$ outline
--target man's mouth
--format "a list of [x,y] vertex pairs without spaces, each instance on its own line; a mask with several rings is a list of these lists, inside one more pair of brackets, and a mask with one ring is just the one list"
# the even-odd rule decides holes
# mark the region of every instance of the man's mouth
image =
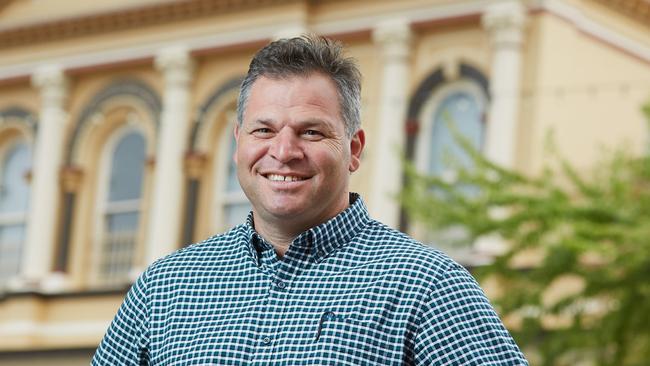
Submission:
[[268,174],[264,176],[271,181],[283,181],[288,182],[301,181],[307,179],[303,177],[294,176],[290,175],[269,174]]

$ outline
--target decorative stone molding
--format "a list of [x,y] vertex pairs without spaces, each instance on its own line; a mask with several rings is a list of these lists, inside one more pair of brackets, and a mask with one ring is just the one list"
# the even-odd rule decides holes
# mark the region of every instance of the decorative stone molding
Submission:
[[61,179],[62,187],[63,191],[68,193],[72,193],[76,192],[79,188],[81,184],[84,172],[80,167],[76,166],[66,166],[62,168],[60,175]]
[[381,52],[383,57],[387,60],[404,60],[410,56],[410,45],[412,37],[412,33],[408,21],[401,19],[391,19],[379,23],[373,31],[372,36],[373,41],[381,46]]
[[46,65],[37,69],[33,75],[32,80],[32,84],[39,89],[41,95],[43,108],[60,108],[65,101],[68,83],[66,78],[61,68],[57,65]]
[[[73,124],[74,128],[67,147],[66,146],[64,160],[65,164],[74,165],[77,158],[77,149],[81,144],[83,133],[89,126],[96,122],[101,123],[105,117],[102,112],[105,105],[116,98],[134,98],[137,102],[145,107],[151,121],[155,124],[154,128],[157,132],[159,128],[159,122],[162,109],[162,103],[159,96],[152,87],[137,79],[117,79],[97,94],[96,94],[85,107]],[[148,141],[148,143],[153,143],[157,141]]]
[[526,10],[520,1],[516,0],[508,0],[489,5],[482,18],[482,24],[490,33],[492,42],[494,46],[499,48],[504,47],[519,47],[523,40],[523,30],[526,20]]
[[194,70],[194,63],[187,49],[181,46],[175,45],[161,50],[161,51],[155,59],[155,65],[157,69],[163,73],[166,85],[167,88],[180,87],[186,87],[191,80],[191,77]]
[[296,0],[187,0],[183,1],[167,1],[145,6],[135,6],[113,11],[85,15],[81,16],[14,27],[0,30],[0,49],[24,45],[56,41],[78,37],[132,29],[140,29],[144,27],[191,19],[201,18],[249,9],[256,9],[293,3]]
[[205,153],[195,151],[191,151],[185,155],[185,167],[187,176],[191,179],[199,179],[203,173],[207,159],[207,157]]

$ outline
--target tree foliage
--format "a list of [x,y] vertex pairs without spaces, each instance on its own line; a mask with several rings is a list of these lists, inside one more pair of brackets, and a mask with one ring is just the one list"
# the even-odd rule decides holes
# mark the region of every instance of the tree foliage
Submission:
[[[407,182],[401,196],[406,211],[412,219],[424,223],[435,231],[462,224],[468,234],[467,244],[486,236],[502,238],[506,249],[495,257],[492,263],[475,269],[475,274],[480,281],[490,279],[498,281],[501,291],[491,297],[496,309],[511,327],[511,331],[518,344],[525,350],[534,350],[528,357],[539,358],[540,365],[575,365],[583,363],[601,365],[648,365],[650,358],[650,156],[637,157],[622,151],[613,152],[593,169],[578,169],[554,154],[555,166],[547,166],[539,176],[530,177],[494,164],[487,160],[460,137],[459,141],[471,157],[474,166],[470,168],[459,166],[454,178],[420,175],[411,165],[407,169]],[[522,258],[533,258],[532,262],[523,263]],[[650,119],[650,105],[646,111]]]

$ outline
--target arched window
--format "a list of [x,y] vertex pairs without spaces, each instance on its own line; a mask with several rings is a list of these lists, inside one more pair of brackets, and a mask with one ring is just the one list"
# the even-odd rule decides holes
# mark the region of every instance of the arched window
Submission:
[[[435,89],[431,96],[424,105],[419,116],[422,126],[418,136],[416,162],[419,171],[453,181],[459,167],[472,168],[472,161],[468,153],[462,146],[456,135],[466,140],[474,149],[481,151],[484,145],[486,130],[484,115],[487,104],[487,97],[480,85],[472,80],[461,79],[456,81],[444,84]],[[458,244],[467,240],[467,234],[463,225],[453,226],[447,229],[433,232],[417,224],[410,233],[418,239],[442,249],[462,263],[475,263],[478,259],[471,246],[463,246]],[[466,187],[466,194],[472,194],[476,188],[472,187]]]
[[25,142],[18,142],[7,148],[2,156],[2,160],[0,168],[0,284],[18,274],[20,267],[23,244],[25,233],[29,199],[29,185],[26,178],[26,174],[30,168],[31,160],[31,150]]
[[105,284],[117,284],[129,281],[130,272],[133,267],[139,228],[142,195],[146,145],[145,139],[139,131],[128,127],[116,132],[105,148],[102,171],[104,172],[100,188],[99,237],[98,243],[97,274],[99,282]]
[[460,166],[467,167],[471,166],[471,160],[466,151],[461,147],[460,142],[456,139],[454,131],[464,138],[473,148],[480,151],[484,145],[485,127],[483,119],[486,103],[486,98],[480,87],[469,81],[458,81],[441,87],[439,91],[435,92],[423,113],[424,130],[421,136],[418,151],[418,165],[421,171],[436,175],[453,175],[456,167]]
[[[231,122],[223,131],[219,141],[219,147],[215,169],[216,175],[215,179],[216,185],[215,206],[217,211],[214,216],[217,218],[215,229],[220,232],[228,229],[244,222],[251,209],[251,205],[240,186],[237,176],[237,170],[233,158],[236,148],[236,142],[233,136],[234,122]],[[233,110],[227,113],[227,121],[235,121],[235,111]]]

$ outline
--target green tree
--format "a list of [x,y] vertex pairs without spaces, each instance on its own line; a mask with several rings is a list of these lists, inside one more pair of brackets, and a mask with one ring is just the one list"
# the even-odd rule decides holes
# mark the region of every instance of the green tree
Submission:
[[[575,365],[583,363],[601,365],[650,365],[650,156],[637,157],[625,152],[614,152],[586,174],[555,155],[556,167],[547,166],[539,177],[530,177],[491,163],[460,137],[459,140],[474,162],[470,169],[459,166],[454,180],[418,174],[412,166],[407,167],[407,182],[401,196],[403,206],[411,218],[439,231],[454,226],[462,225],[467,233],[466,244],[486,235],[502,237],[507,249],[495,257],[491,264],[475,268],[474,273],[481,282],[490,279],[497,280],[502,291],[491,298],[500,315],[514,324],[510,329],[518,344],[526,350],[533,350],[541,365]],[[534,264],[520,265],[518,259],[526,255],[535,259]],[[650,104],[643,109],[650,120]],[[571,291],[563,291],[570,284]]]

